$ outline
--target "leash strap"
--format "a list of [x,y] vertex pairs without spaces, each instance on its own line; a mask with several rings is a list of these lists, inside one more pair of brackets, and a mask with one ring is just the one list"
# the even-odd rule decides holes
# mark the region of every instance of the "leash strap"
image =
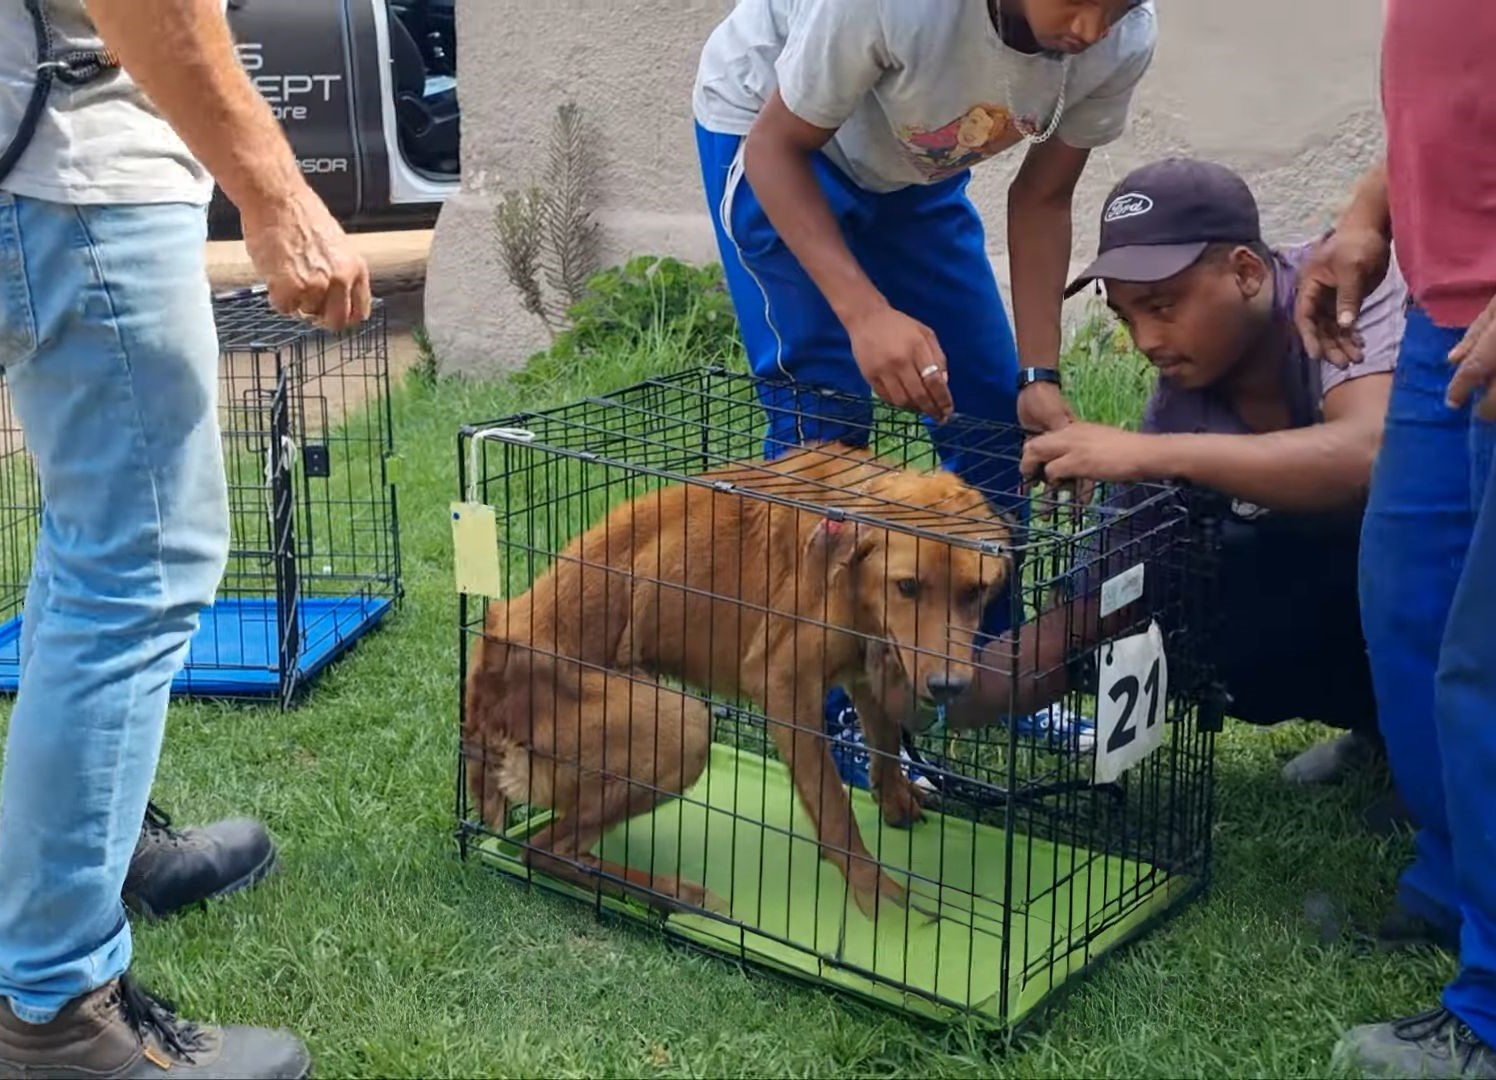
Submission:
[[85,85],[120,67],[117,55],[111,50],[71,50],[58,55],[53,52],[51,26],[44,9],[45,0],[25,0],[25,7],[32,20],[35,35],[37,56],[36,81],[16,133],[0,155],[0,183],[9,175],[34,137],[55,79],[75,87]]

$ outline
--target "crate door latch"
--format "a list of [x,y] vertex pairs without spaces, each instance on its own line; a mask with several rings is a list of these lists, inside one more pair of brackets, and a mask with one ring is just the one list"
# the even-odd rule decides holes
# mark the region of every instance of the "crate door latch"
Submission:
[[453,557],[456,589],[461,594],[495,598],[503,597],[502,575],[499,558],[497,517],[495,509],[478,499],[478,445],[485,439],[521,443],[533,442],[534,433],[526,430],[500,427],[481,430],[473,434],[469,445],[468,480],[465,500],[451,502],[450,508],[453,536]]

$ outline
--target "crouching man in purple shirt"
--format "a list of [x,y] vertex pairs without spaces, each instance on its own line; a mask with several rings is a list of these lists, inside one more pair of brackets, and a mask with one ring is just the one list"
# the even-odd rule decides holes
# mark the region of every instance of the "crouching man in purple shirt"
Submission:
[[1382,754],[1374,696],[1359,615],[1357,574],[1360,525],[1402,335],[1406,287],[1395,269],[1363,305],[1359,323],[1366,362],[1344,370],[1307,357],[1293,322],[1297,270],[1316,245],[1270,248],[1261,239],[1257,204],[1246,183],[1224,166],[1170,158],[1138,169],[1116,186],[1105,204],[1098,257],[1069,288],[1067,297],[1096,280],[1138,348],[1160,371],[1138,433],[1092,423],[1076,423],[1029,440],[1024,451],[1023,474],[1052,483],[1067,481],[1184,481],[1218,495],[1225,507],[1220,585],[1224,635],[1214,662],[1232,700],[1229,715],[1262,726],[1293,719],[1318,721],[1346,732],[1288,762],[1283,775],[1298,782],[1323,782]]

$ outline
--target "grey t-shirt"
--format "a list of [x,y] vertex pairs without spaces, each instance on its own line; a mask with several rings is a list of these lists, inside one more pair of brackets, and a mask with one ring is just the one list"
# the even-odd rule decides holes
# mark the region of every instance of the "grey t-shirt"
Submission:
[[694,118],[710,132],[745,135],[776,86],[790,111],[814,126],[837,130],[824,152],[861,187],[878,193],[943,180],[1022,142],[1021,128],[1042,132],[1051,120],[1063,84],[1064,106],[1054,137],[1076,148],[1095,148],[1115,140],[1123,131],[1135,88],[1152,61],[1157,23],[1151,0],[1127,13],[1098,44],[1065,62],[1051,55],[1022,53],[1002,42],[992,24],[987,0],[741,0],[709,37],[700,59],[693,99]]
[[[78,89],[55,80],[35,137],[0,188],[18,195],[74,204],[186,202],[206,206],[214,190],[211,177],[123,70],[116,70]],[[21,0],[0,0],[0,144],[8,144],[18,127],[35,82],[36,46],[32,21]],[[54,51],[101,48],[101,42],[81,0],[44,0],[52,26]]]

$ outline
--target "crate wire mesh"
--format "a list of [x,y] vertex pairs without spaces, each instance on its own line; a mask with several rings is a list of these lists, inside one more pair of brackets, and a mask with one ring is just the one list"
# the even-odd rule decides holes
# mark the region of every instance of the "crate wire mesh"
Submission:
[[[465,427],[457,440],[460,498],[495,508],[503,597],[461,594],[463,700],[456,798],[460,847],[511,875],[653,923],[682,941],[932,1018],[968,1017],[1009,1029],[1030,1018],[1069,978],[1204,887],[1209,875],[1213,742],[1221,711],[1207,655],[1215,529],[1178,488],[1135,485],[1103,491],[1086,507],[1054,495],[1017,496],[1004,517],[969,487],[952,496],[890,472],[931,468],[936,455],[919,418],[879,406],[865,433],[876,463],[846,445],[764,466],[762,383],[714,368],[655,380],[563,407]],[[827,731],[824,676],[848,647],[834,672],[854,688],[865,746]],[[1021,432],[962,419],[991,435],[974,440],[998,474],[1015,470]],[[980,588],[1006,574],[1009,586],[995,590],[1011,633],[979,634]],[[1100,718],[1092,738],[1052,721],[1058,716]]]
[[31,459],[25,448],[8,385],[0,372],[0,682],[7,683],[6,689],[13,693],[20,648],[20,614],[24,604],[36,535],[40,525],[42,502],[39,479]]
[[[336,334],[274,312],[262,286],[218,294],[212,300],[220,350],[219,415],[231,520],[230,556],[216,600],[205,612],[173,687],[173,694],[225,698],[274,698],[288,708],[314,676],[382,620],[402,596],[386,312],[379,301],[364,325]],[[4,501],[0,532],[0,689],[13,694],[18,686],[21,615],[44,500],[6,389],[0,434],[0,483]]]

